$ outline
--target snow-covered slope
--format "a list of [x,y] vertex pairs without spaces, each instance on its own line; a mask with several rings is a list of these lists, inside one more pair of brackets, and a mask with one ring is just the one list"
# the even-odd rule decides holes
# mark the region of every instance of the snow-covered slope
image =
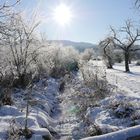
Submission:
[[[106,95],[104,99],[98,100],[96,105],[91,105],[87,107],[82,115],[84,116],[84,120],[78,118],[77,112],[78,111],[77,105],[81,105],[86,104],[87,100],[85,95],[90,94],[94,94],[95,87],[88,87],[82,80],[80,73],[75,74],[71,75],[73,77],[65,81],[65,88],[63,92],[60,92],[59,89],[60,83],[65,79],[43,79],[34,85],[33,89],[29,108],[28,127],[33,133],[31,140],[37,139],[38,140],[43,140],[43,136],[46,136],[53,140],[62,140],[71,139],[76,140],[93,135],[100,135],[95,133],[94,126],[96,125],[101,132],[102,136],[95,136],[88,138],[82,140],[125,140],[127,138],[140,135],[140,126],[138,126],[140,123],[140,66],[135,66],[133,63],[130,68],[132,72],[130,73],[125,73],[123,64],[118,64],[114,66],[114,69],[110,70],[106,70],[100,61],[95,63],[90,62],[86,65],[90,72],[95,70],[99,66],[99,70],[107,74],[107,80],[110,84],[114,86],[115,88],[111,93]],[[25,123],[26,101],[26,97],[29,91],[25,91],[20,89],[15,89],[12,96],[14,103],[12,106],[5,105],[0,107],[0,140],[5,139],[12,129],[16,130],[24,128]],[[77,93],[81,95],[77,97]],[[82,94],[83,98],[79,98]],[[14,140],[20,140],[18,139],[11,139]],[[100,74],[99,71],[96,73]]]
[[[29,129],[33,132],[32,138],[31,139],[43,140],[43,137],[47,137],[52,138],[51,132],[55,132],[55,131],[53,127],[57,122],[51,118],[52,112],[57,101],[56,98],[58,91],[59,84],[58,83],[55,79],[50,78],[49,80],[43,79],[34,85],[31,95],[30,103],[29,108],[28,125],[27,125]],[[13,94],[14,105],[10,106],[9,105],[3,106],[0,107],[0,140],[4,140],[8,138],[9,136],[9,140],[19,140],[21,139],[16,137],[16,132],[20,129],[24,129],[25,125],[25,121],[26,103],[26,98],[27,94],[31,94],[26,91],[19,89],[15,89],[14,93]],[[15,133],[13,134],[11,136],[11,133]],[[25,138],[21,138],[23,140]],[[7,135],[9,134],[10,136]]]

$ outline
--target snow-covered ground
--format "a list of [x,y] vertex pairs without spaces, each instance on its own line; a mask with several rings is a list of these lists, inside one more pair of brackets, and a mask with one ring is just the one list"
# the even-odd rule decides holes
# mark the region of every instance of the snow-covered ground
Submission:
[[140,97],[140,66],[136,66],[135,64],[131,64],[130,67],[131,72],[129,73],[124,72],[124,64],[116,64],[114,67],[114,69],[108,69],[107,71],[107,75],[108,81],[112,84],[117,86],[118,88],[118,90],[122,90],[126,92],[126,94],[131,95],[129,96],[133,96]]
[[[111,84],[117,87],[116,90],[120,91],[124,91],[125,93],[126,94],[131,96],[140,97],[140,66],[137,66],[134,61],[133,63],[129,65],[130,67],[130,71],[132,72],[126,73],[125,70],[124,63],[118,63],[113,66],[113,69],[106,69],[107,77],[107,81]],[[95,66],[99,67],[99,69],[105,69],[105,66],[103,62],[101,61],[90,61],[88,65],[88,66],[92,68],[91,69],[95,70]]]
[[61,102],[60,101],[59,108],[59,113],[57,113],[55,117],[55,114],[54,117],[57,121],[58,122],[55,128],[59,134],[60,137],[57,139],[62,140],[70,140],[74,137],[73,136],[72,132],[74,128],[79,122],[79,121],[76,117],[74,110],[74,105],[72,101],[71,101],[69,97],[71,96],[71,90],[72,90],[74,89],[70,89],[66,88],[63,93],[60,93],[59,98]]
[[[73,74],[71,78],[65,81],[65,88],[63,92],[59,91],[60,84],[64,79],[57,80],[52,78],[48,79],[43,79],[34,85],[31,95],[30,103],[29,108],[28,127],[33,133],[31,140],[44,140],[43,136],[44,137],[48,137],[53,140],[78,140],[84,138],[84,140],[122,140],[126,140],[126,138],[140,135],[140,126],[139,128],[140,120],[140,66],[136,66],[133,64],[130,65],[131,73],[125,73],[123,64],[116,64],[113,69],[106,70],[100,61],[95,63],[91,62],[87,64],[87,68],[91,71],[95,71],[95,70],[99,65],[98,74],[106,72],[107,76],[107,81],[116,88],[108,95],[103,99],[98,100],[96,106],[89,105],[86,109],[84,113],[84,118],[80,119],[77,113],[78,109],[78,105],[87,103],[86,94],[94,94],[94,86],[90,88],[86,86],[82,80],[80,73]],[[4,140],[7,138],[7,134],[11,134],[12,129],[15,133],[19,129],[24,128],[25,122],[26,102],[26,98],[29,91],[19,89],[15,89],[12,95],[14,103],[12,106],[0,106],[0,140]],[[99,126],[99,131],[97,135],[102,135],[98,136],[89,137],[95,134],[94,132]],[[8,140],[19,140],[19,138],[14,138]],[[76,95],[81,93],[81,97]],[[96,99],[92,101],[94,105]],[[14,135],[9,135],[12,137]],[[95,124],[97,127],[96,129]]]
[[[88,108],[87,112],[86,117],[90,123],[94,123],[98,126],[99,126],[102,131],[104,135],[91,137],[83,139],[84,140],[125,140],[131,137],[137,137],[138,135],[138,140],[140,139],[140,109],[140,66],[136,66],[135,64],[131,64],[130,67],[131,72],[129,73],[124,72],[124,64],[116,64],[113,69],[107,69],[106,71],[107,81],[114,87],[115,87],[111,95],[100,101],[99,106],[97,107],[92,108]],[[95,70],[95,66],[99,67],[99,71],[105,68],[102,62],[91,62],[88,64],[91,68],[90,70],[96,71]],[[139,125],[137,126],[135,128],[135,125]],[[105,134],[105,133],[109,133],[110,134]]]
[[[112,93],[113,94],[106,97],[106,98],[102,100],[98,103],[97,107],[88,107],[85,116],[85,120],[87,121],[79,120],[77,117],[75,111],[76,113],[76,106],[74,103],[73,99],[77,98],[77,104],[82,99],[78,99],[75,95],[73,98],[73,95],[79,90],[81,94],[88,93],[93,93],[91,92],[95,91],[85,87],[82,82],[81,79],[80,75],[78,76],[65,86],[65,89],[63,93],[59,95],[59,98],[63,100],[60,104],[60,110],[62,111],[60,115],[58,115],[59,124],[56,127],[57,130],[59,130],[59,134],[61,135],[60,140],[65,140],[69,139],[78,140],[85,137],[88,137],[92,131],[95,131],[93,125],[96,124],[100,129],[102,133],[102,137],[101,135],[102,140],[106,139],[119,140],[125,140],[126,138],[138,136],[140,135],[140,127],[134,125],[139,125],[140,123],[140,99],[137,94],[135,96],[126,90],[125,89],[129,88],[128,81],[129,80],[131,81],[130,86],[132,83],[132,88],[134,92],[137,88],[137,92],[138,94],[140,86],[133,85],[132,79],[130,78],[132,77],[134,82],[138,83],[140,81],[136,80],[139,76],[139,66],[131,65],[131,69],[134,73],[126,73],[120,68],[125,67],[122,65],[116,65],[115,68],[121,69],[119,70],[105,70],[107,73],[107,81],[111,84],[117,86]],[[115,79],[117,76],[117,79],[119,75],[121,80],[121,77],[123,82],[118,83],[119,81]],[[88,66],[92,68],[98,65],[91,65],[89,62]],[[100,69],[103,73],[104,70],[104,65],[102,69],[100,64]],[[96,139],[96,138],[100,139],[100,137],[93,137],[90,139]],[[82,95],[84,99],[83,100],[88,100]],[[124,80],[127,76],[128,80]],[[133,74],[136,76],[131,76],[131,74]],[[107,133],[110,133],[106,135],[103,135]],[[126,87],[123,86],[124,83]],[[90,69],[93,70],[95,69]]]
[[[82,139],[83,140],[139,140],[140,139],[139,134],[140,136],[140,126],[136,126],[132,128],[127,128],[127,129],[115,132],[114,132],[100,136],[96,136]],[[131,139],[128,139],[129,138]]]
[[[53,125],[54,126],[55,126],[57,122],[51,118],[51,115],[54,108],[53,108],[57,102],[56,96],[58,95],[58,89],[59,85],[57,81],[54,79],[48,79],[50,80],[43,79],[34,85],[31,95],[30,103],[29,107],[28,126],[28,127],[33,133],[33,135],[31,139],[33,140],[37,139],[38,140],[43,140],[43,137],[47,137],[52,138],[52,134],[51,133],[55,132]],[[17,137],[16,132],[20,129],[24,129],[25,123],[26,101],[27,103],[26,98],[27,94],[30,94],[29,91],[25,91],[20,89],[15,89],[12,96],[14,101],[14,105],[10,106],[6,105],[7,106],[1,106],[0,109],[0,140],[4,140],[7,139],[9,133],[10,137],[9,140],[19,140],[21,139]],[[10,134],[13,133],[12,135]],[[23,139],[25,138],[20,138]]]

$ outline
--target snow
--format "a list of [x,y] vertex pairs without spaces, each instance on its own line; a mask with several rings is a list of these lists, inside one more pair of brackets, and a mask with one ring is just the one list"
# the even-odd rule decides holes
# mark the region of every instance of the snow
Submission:
[[33,135],[31,139],[29,140],[35,140],[35,139],[39,140],[43,140],[41,136],[50,136],[51,139],[51,135],[49,131],[45,128],[39,128],[41,129],[34,128],[36,129],[32,129],[33,133]]
[[124,129],[126,130],[122,130],[120,131],[114,132],[100,136],[96,136],[82,139],[80,140],[127,140],[129,138],[133,137],[140,136],[140,126],[135,126],[135,127]]
[[[111,140],[109,139],[116,140],[126,140],[127,138],[135,136],[140,135],[140,105],[140,66],[136,66],[135,64],[131,64],[130,67],[131,73],[125,73],[124,70],[124,64],[116,64],[113,69],[106,69],[107,79],[108,82],[115,88],[112,92],[112,95],[109,96],[99,102],[98,107],[89,107],[87,110],[86,116],[85,116],[87,121],[89,122],[92,128],[92,124],[96,124],[101,130],[103,134],[102,136],[94,136],[90,138],[84,139],[82,140],[88,140],[93,139],[100,140]],[[105,66],[101,63],[103,62],[94,62],[92,61],[87,64],[90,70],[96,72],[96,68],[99,67],[99,70],[105,69]],[[133,129],[132,125],[138,125],[136,128],[138,129]],[[89,125],[87,129],[90,128]],[[127,129],[129,130],[127,133]],[[127,128],[130,127],[129,129]],[[105,133],[110,133],[108,134]]]
[[56,130],[58,130],[60,138],[57,138],[61,140],[72,139],[73,137],[73,136],[72,132],[75,126],[77,126],[78,122],[78,121],[75,114],[75,107],[71,99],[70,99],[73,92],[75,91],[74,88],[72,88],[73,85],[66,84],[66,86],[65,90],[61,93],[60,93],[59,97],[60,101],[59,105],[57,106],[57,110],[55,110],[56,114],[54,117],[57,121],[58,119],[57,127],[56,125]]
[[[135,64],[130,64],[131,73],[125,73],[123,64],[116,64],[113,69],[105,69],[101,62],[95,62],[97,63],[91,62],[87,63],[87,69],[96,72],[99,65],[99,70],[101,70],[103,75],[99,75],[101,79],[104,75],[105,71],[107,75],[107,81],[116,88],[108,95],[103,99],[97,100],[97,106],[89,106],[85,112],[84,117],[85,121],[79,119],[77,115],[78,110],[77,105],[79,103],[83,104],[87,101],[85,96],[95,92],[94,87],[90,87],[86,86],[82,80],[80,73],[73,74],[71,78],[66,80],[65,88],[63,92],[59,92],[59,87],[60,83],[64,79],[55,79],[51,78],[47,79],[46,78],[42,79],[34,85],[32,92],[29,108],[28,127],[33,132],[33,136],[30,140],[38,139],[39,140],[43,140],[43,136],[47,136],[52,139],[57,140],[64,140],[68,139],[79,140],[79,139],[86,140],[124,140],[127,138],[135,136],[140,135],[140,66],[135,66]],[[12,96],[15,105],[10,106],[6,105],[0,107],[0,140],[5,139],[8,133],[12,127],[24,128],[25,123],[26,101],[26,97],[29,91],[21,89],[14,89]],[[102,132],[102,136],[95,136],[87,138],[93,130],[95,124],[99,127]],[[77,93],[83,95],[84,98],[78,97]],[[14,119],[14,125],[12,124]]]
[[115,69],[107,69],[107,78],[109,82],[110,83],[117,86],[117,88],[127,93],[128,95],[133,96],[140,97],[140,66],[136,66],[135,64],[131,64],[130,67],[130,71],[132,72],[128,73],[125,73],[124,70],[124,64],[117,64],[112,67]]
[[[96,123],[101,128],[103,133],[113,132],[114,131],[127,128],[128,127],[132,126],[133,122],[134,122],[133,117],[133,115],[138,114],[140,113],[140,102],[139,98],[129,97],[121,95],[116,95],[106,98],[100,102],[100,107],[90,108],[87,110],[86,119],[91,123]],[[139,118],[134,121],[140,124],[140,118]],[[139,101],[139,105],[138,103]],[[132,104],[129,104],[130,103]]]
[[[55,79],[50,78],[49,80],[43,79],[34,85],[32,92],[30,104],[29,106],[28,127],[33,133],[33,135],[32,139],[36,138],[36,136],[39,140],[43,140],[42,136],[45,136],[52,137],[51,133],[49,132],[55,131],[53,127],[56,123],[56,121],[52,119],[51,115],[53,108],[56,103],[56,99],[55,97],[58,93],[59,84],[58,83]],[[6,136],[7,135],[6,132],[11,131],[12,127],[19,127],[19,129],[24,128],[25,122],[26,102],[25,98],[28,91],[25,91],[21,89],[15,89],[14,93],[13,94],[13,98],[15,105],[9,106],[8,105],[2,106],[0,108],[0,127],[1,125],[0,132],[0,140],[4,139]],[[16,126],[11,126],[13,125],[12,122],[14,119],[15,124],[14,125]]]
[[21,112],[14,106],[4,105],[6,106],[2,106],[0,109],[0,114],[1,118],[3,116],[18,116],[24,114]]

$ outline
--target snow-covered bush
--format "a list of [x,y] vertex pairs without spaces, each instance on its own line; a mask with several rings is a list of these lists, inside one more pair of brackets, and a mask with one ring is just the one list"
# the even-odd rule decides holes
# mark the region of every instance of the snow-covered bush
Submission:
[[[85,116],[85,120],[86,120],[84,123],[89,131],[91,129],[88,134],[92,134],[91,132],[94,132],[95,128],[91,125],[96,123],[97,129],[98,127],[100,131],[103,135],[104,134],[116,131],[137,125],[139,125],[140,124],[140,120],[139,103],[139,98],[135,98],[122,95],[115,95],[108,97],[100,101],[97,107],[89,107]],[[94,134],[96,133],[92,133]]]
[[17,123],[15,119],[12,119],[10,123],[9,130],[8,128],[7,134],[7,138],[5,139],[10,140],[15,140],[30,139],[31,138],[33,134],[29,129],[25,131],[24,128],[23,130],[21,125]]
[[117,102],[111,102],[113,103],[109,105],[111,106],[114,116],[115,114],[115,117],[120,118],[132,117],[130,116],[133,115],[135,111],[135,109],[132,104],[124,101],[117,101],[119,102],[115,101]]
[[125,119],[129,118],[130,120],[130,126],[134,126],[139,124],[140,117],[140,113],[138,109],[137,108],[138,105],[137,104],[132,102],[133,103],[125,101],[121,100],[122,101],[118,100],[119,101],[114,100],[116,101],[111,101],[109,105],[111,107],[109,107],[112,111],[113,115],[117,118],[121,119]]
[[38,25],[39,24],[32,24],[31,22],[31,25],[24,20],[23,19],[20,15],[14,14],[8,18],[4,24],[3,29],[0,33],[1,37],[0,44],[1,55],[0,66],[0,82],[3,83],[7,83],[3,85],[6,85],[13,84],[13,86],[19,86],[25,87],[29,84],[31,79],[39,79],[39,77],[43,76],[47,76],[60,77],[71,71],[76,70],[78,69],[79,53],[72,47],[65,47],[59,44],[48,44],[48,42],[41,41],[37,35],[36,37],[35,30]]
[[112,88],[108,83],[106,77],[106,70],[104,66],[94,66],[91,68],[87,65],[89,64],[84,64],[81,68],[80,66],[80,71],[84,82],[86,86],[87,85],[89,87],[91,87],[95,89],[94,96],[97,98],[103,98],[109,95],[109,94],[112,90]]
[[10,140],[20,140],[20,127],[13,118],[9,123],[10,123],[9,130],[8,128],[7,134],[7,138],[5,139]]
[[75,91],[72,96],[73,101],[76,105],[77,106],[77,110],[76,112],[77,116],[81,118],[81,119],[85,121],[85,116],[86,112],[89,107],[93,107],[98,106],[99,101],[110,95],[110,94],[113,89],[108,83],[106,79],[106,72],[104,68],[105,67],[99,67],[95,66],[91,69],[88,65],[89,64],[83,64],[81,68],[80,66],[80,75],[82,79],[80,87],[75,87]]
[[89,61],[91,58],[92,60],[92,58],[95,53],[93,49],[94,48],[88,48],[84,50],[85,51],[80,54],[81,59],[85,61]]
[[74,70],[74,71],[78,69],[78,65],[79,55],[78,51],[77,51],[72,47],[65,47],[59,44],[51,44],[49,45],[46,43],[45,47],[40,50],[41,54],[39,58],[39,62],[38,63],[42,70],[46,70],[47,75],[49,75],[53,77],[59,77],[63,76],[67,73]]
[[[102,129],[102,127],[93,120],[88,119],[87,115],[88,113],[87,113],[89,109],[99,108],[100,111],[100,103],[102,99],[106,99],[105,98],[110,96],[110,93],[112,93],[113,88],[109,85],[106,79],[106,71],[104,66],[91,66],[90,62],[85,64],[84,61],[82,64],[82,62],[79,64],[80,72],[78,76],[79,77],[79,81],[77,81],[73,87],[74,90],[71,96],[71,99],[75,106],[75,112],[76,116],[80,119],[80,123],[79,124],[73,131],[74,136],[78,139],[85,137],[96,135],[100,135],[104,133],[105,133]],[[91,114],[89,112],[90,115],[88,116],[91,116]]]
[[33,33],[38,24],[32,25],[31,26],[23,21],[23,20],[20,15],[14,14],[13,14],[6,20],[5,25],[3,29],[0,34],[1,36],[1,47],[2,45],[4,56],[5,54],[4,61],[6,62],[3,76],[8,75],[4,73],[9,73],[9,77],[11,75],[15,76],[14,77],[13,81],[14,85],[20,85],[24,87],[28,84],[34,71],[33,68],[33,64],[35,64],[36,59],[38,55],[38,50],[37,41]]
[[89,136],[93,136],[102,135],[103,134],[101,129],[98,125],[94,123],[95,124],[90,125],[87,135]]

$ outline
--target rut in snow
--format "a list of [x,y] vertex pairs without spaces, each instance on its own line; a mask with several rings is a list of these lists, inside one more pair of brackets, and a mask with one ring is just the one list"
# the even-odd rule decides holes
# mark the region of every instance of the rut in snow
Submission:
[[53,119],[57,121],[57,125],[55,127],[56,132],[57,130],[57,135],[54,135],[55,139],[56,140],[75,140],[75,138],[73,136],[73,132],[74,126],[75,128],[78,124],[78,120],[79,121],[77,117],[76,119],[76,115],[74,111],[73,110],[74,106],[72,102],[69,98],[70,95],[68,94],[70,89],[66,88],[62,93],[61,91],[57,97],[57,103],[54,110],[53,115],[52,114]]

